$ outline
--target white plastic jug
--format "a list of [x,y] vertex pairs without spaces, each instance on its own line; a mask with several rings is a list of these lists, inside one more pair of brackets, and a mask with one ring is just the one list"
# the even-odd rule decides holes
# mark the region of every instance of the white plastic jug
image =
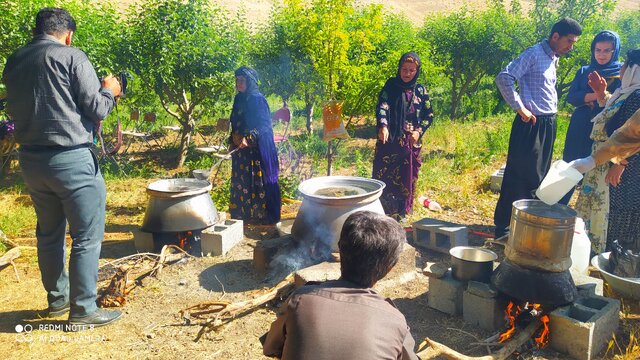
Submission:
[[543,180],[540,186],[536,191],[536,196],[542,201],[548,205],[554,205],[583,178],[582,174],[562,160],[558,160],[552,164],[549,171]]
[[586,231],[584,221],[577,216],[575,224],[575,230],[572,242],[571,252],[570,256],[572,260],[572,264],[570,270],[573,272],[587,275],[591,251],[591,243]]

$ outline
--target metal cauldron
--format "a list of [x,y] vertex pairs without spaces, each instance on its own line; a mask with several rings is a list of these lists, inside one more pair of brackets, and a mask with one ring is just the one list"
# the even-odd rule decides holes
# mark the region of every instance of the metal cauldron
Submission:
[[216,209],[209,195],[212,185],[207,181],[188,178],[184,179],[169,179],[161,180],[151,183],[147,188],[149,200],[141,229],[146,232],[177,232],[204,229],[214,224],[218,218]]
[[567,206],[559,204],[548,205],[539,200],[518,200],[513,203],[508,242],[505,248],[505,256],[514,263],[527,268],[553,272],[560,272],[568,270],[571,265],[570,255],[575,226],[576,212]]
[[333,251],[338,251],[338,241],[343,224],[347,217],[355,211],[366,210],[382,214],[384,211],[379,199],[385,186],[383,182],[379,180],[346,176],[329,176],[312,178],[301,183],[298,188],[303,197],[302,203],[292,227],[291,233],[297,241],[314,241],[319,240],[330,243]]

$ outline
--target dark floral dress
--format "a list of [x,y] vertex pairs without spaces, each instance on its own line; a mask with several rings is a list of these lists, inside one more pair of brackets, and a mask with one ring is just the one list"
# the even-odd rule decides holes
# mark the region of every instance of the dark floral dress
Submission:
[[404,90],[402,95],[406,99],[405,119],[399,119],[394,116],[399,111],[394,111],[393,104],[389,99],[389,91],[387,85],[380,93],[376,110],[377,128],[386,127],[391,128],[394,122],[401,121],[404,129],[412,127],[421,133],[419,141],[412,146],[409,141],[411,133],[404,130],[399,136],[391,137],[384,145],[378,138],[376,145],[372,177],[384,182],[386,186],[380,199],[386,214],[403,217],[412,212],[415,185],[422,162],[420,154],[421,150],[421,137],[433,121],[433,113],[429,96],[424,86],[417,84],[414,89]]

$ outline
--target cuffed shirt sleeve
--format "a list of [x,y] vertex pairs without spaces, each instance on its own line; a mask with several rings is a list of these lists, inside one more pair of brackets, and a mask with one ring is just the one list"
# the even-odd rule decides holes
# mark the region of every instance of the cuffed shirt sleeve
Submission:
[[84,116],[96,122],[100,121],[107,117],[115,105],[115,100],[114,95],[110,89],[101,88],[99,80],[95,71],[88,59],[81,62],[72,69],[71,80],[71,86],[76,99],[77,105]]
[[417,360],[419,359],[415,353],[414,349],[415,347],[415,341],[412,336],[409,330],[407,328],[407,332],[405,337],[403,341],[402,355],[401,359],[404,360]]

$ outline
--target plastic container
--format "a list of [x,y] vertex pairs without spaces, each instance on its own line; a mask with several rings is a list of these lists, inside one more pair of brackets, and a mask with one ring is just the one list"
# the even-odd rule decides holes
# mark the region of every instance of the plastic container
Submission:
[[570,271],[577,273],[588,275],[588,270],[591,251],[591,243],[586,231],[584,221],[577,216],[575,226],[575,230],[572,242],[571,253],[570,258],[571,256],[572,263]]
[[423,206],[428,208],[429,210],[436,211],[441,211],[443,210],[440,204],[433,200],[431,200],[425,197],[426,196],[421,196],[418,200]]
[[552,164],[549,171],[536,191],[536,196],[542,201],[548,205],[554,205],[578,183],[583,177],[581,173],[575,169],[571,167],[565,162],[559,159]]

